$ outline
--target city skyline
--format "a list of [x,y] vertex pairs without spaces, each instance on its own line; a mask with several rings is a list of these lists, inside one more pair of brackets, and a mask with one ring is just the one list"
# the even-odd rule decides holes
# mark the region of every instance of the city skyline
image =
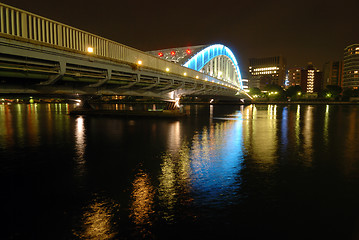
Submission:
[[143,51],[147,51],[167,48],[191,46],[206,44],[221,43],[232,49],[239,62],[241,71],[245,76],[248,70],[249,58],[264,57],[281,55],[287,58],[288,68],[296,66],[305,67],[309,61],[321,70],[326,61],[335,61],[343,59],[343,50],[348,45],[359,42],[359,35],[354,31],[356,22],[356,13],[359,3],[353,0],[346,0],[334,3],[323,1],[311,2],[307,1],[293,2],[279,1],[272,3],[262,1],[255,5],[251,3],[242,1],[229,1],[222,9],[202,2],[194,2],[184,1],[179,5],[173,2],[156,1],[138,4],[128,1],[117,2],[112,0],[102,1],[102,5],[89,1],[82,1],[76,2],[65,0],[57,3],[55,8],[52,2],[15,0],[11,1],[5,0],[5,3],[93,33]]

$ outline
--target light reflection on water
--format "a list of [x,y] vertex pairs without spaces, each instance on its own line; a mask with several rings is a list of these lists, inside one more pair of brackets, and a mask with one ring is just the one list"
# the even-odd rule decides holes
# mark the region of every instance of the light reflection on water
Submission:
[[88,206],[84,209],[83,214],[81,218],[81,223],[79,228],[73,230],[73,234],[80,239],[113,239],[117,235],[118,231],[116,223],[116,219],[113,217],[120,207],[118,203],[115,202],[108,199],[104,199],[100,197],[95,197]]
[[86,168],[85,164],[86,164],[85,156],[86,140],[86,130],[84,124],[84,118],[83,116],[79,116],[76,120],[75,131],[74,135],[75,137],[75,145],[76,155],[74,159],[75,165],[75,175],[76,177],[77,175],[78,179],[82,179],[78,177],[81,177],[85,175]]
[[155,192],[154,188],[151,184],[148,174],[140,170],[137,174],[132,184],[133,190],[131,194],[131,198],[132,202],[130,208],[130,213],[129,218],[135,223],[136,227],[140,233],[140,236],[144,238],[148,237],[151,233],[149,229],[151,228],[152,222],[151,216],[153,215],[154,211],[154,200]]
[[189,195],[190,189],[189,190],[190,175],[191,171],[190,167],[189,150],[186,143],[184,142],[178,152],[174,154],[168,153],[162,155],[161,173],[159,176],[158,197],[160,206],[160,213],[164,219],[168,222],[173,222],[175,219],[175,207],[180,204],[185,205],[193,201]]
[[234,194],[239,186],[236,182],[240,172],[243,159],[243,146],[241,113],[237,112],[238,116],[238,120],[233,120],[217,122],[208,128],[204,127],[202,131],[198,133],[193,137],[191,150],[189,154],[191,161],[191,186],[193,193],[195,202],[200,205],[211,205],[221,207],[231,203],[233,200]]
[[303,133],[303,141],[304,147],[303,145],[304,150],[305,162],[306,164],[310,164],[312,163],[313,153],[313,137],[314,133],[313,124],[313,113],[314,107],[312,106],[308,106],[304,114],[304,118],[303,125],[304,123],[302,135]]
[[[245,149],[250,152],[250,154],[254,160],[262,164],[273,165],[276,157],[277,144],[278,140],[277,130],[278,132],[277,125],[278,122],[276,116],[277,112],[276,107],[272,105],[267,106],[257,106],[253,112],[254,117],[255,115],[255,120],[251,121],[243,121],[243,135],[245,135],[244,142]],[[265,113],[265,109],[267,110]]]
[[[299,106],[255,105],[236,107],[227,111],[218,106],[191,106],[195,116],[188,119],[176,120],[155,120],[77,117],[66,116],[70,106],[61,104],[33,105],[16,104],[9,106],[0,104],[0,148],[1,160],[22,158],[12,148],[25,152],[24,162],[36,161],[27,156],[35,153],[44,163],[31,169],[36,173],[59,171],[52,180],[48,175],[50,185],[45,185],[42,179],[34,179],[29,194],[37,203],[44,188],[55,199],[60,196],[59,189],[80,203],[76,210],[68,210],[78,221],[70,223],[73,237],[83,239],[128,239],[132,237],[149,238],[165,225],[175,226],[184,219],[190,224],[205,219],[221,220],[218,215],[222,214],[229,223],[241,220],[242,215],[232,214],[231,209],[248,208],[249,213],[262,218],[267,206],[284,215],[288,213],[286,208],[281,209],[282,204],[301,206],[310,204],[313,199],[328,200],[333,190],[324,183],[331,181],[329,168],[335,170],[334,178],[340,176],[345,184],[355,180],[359,171],[358,162],[359,124],[357,107],[317,106]],[[325,174],[312,178],[306,171],[312,170],[313,176],[318,165]],[[67,149],[68,153],[51,164],[52,157]],[[38,209],[50,215],[58,210],[59,203],[56,209]],[[12,192],[3,194],[18,199],[22,198]],[[123,105],[114,105],[115,109],[127,108]],[[23,179],[32,178],[25,171]],[[350,197],[356,191],[350,191],[345,194]],[[339,202],[329,207],[346,205]],[[51,154],[38,154],[46,150]],[[69,183],[61,185],[63,180]],[[318,195],[315,191],[324,191]],[[278,205],[271,206],[271,201]],[[19,186],[14,184],[11,189]],[[324,207],[322,211],[328,213]],[[96,149],[102,150],[99,154]]]

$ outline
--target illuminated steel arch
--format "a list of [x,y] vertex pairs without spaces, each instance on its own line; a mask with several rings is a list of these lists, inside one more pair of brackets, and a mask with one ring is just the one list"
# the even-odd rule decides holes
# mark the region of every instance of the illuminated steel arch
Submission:
[[203,49],[197,53],[182,65],[188,68],[205,73],[224,80],[229,82],[243,89],[242,79],[241,76],[237,60],[231,50],[227,47],[221,44],[215,44],[207,47]]

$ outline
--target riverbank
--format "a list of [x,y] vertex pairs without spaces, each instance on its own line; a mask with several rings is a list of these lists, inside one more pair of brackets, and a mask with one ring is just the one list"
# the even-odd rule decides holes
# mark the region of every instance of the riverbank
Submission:
[[262,105],[302,105],[359,105],[359,103],[357,102],[349,102],[331,101],[292,101],[288,102],[280,101],[267,101],[265,102],[251,102],[251,104]]
[[190,105],[248,105],[252,104],[261,105],[313,105],[359,105],[359,102],[354,102],[334,101],[254,101],[236,102],[232,102],[228,101],[230,102],[211,102],[213,103],[205,102],[182,102],[179,104]]
[[76,109],[72,110],[69,114],[72,115],[76,115],[97,116],[104,116],[125,117],[131,117],[140,118],[138,117],[144,118],[142,117],[151,118],[179,118],[187,116],[187,114],[182,112],[173,110],[151,111],[147,111],[125,110],[102,110],[86,109],[80,108],[82,109]]

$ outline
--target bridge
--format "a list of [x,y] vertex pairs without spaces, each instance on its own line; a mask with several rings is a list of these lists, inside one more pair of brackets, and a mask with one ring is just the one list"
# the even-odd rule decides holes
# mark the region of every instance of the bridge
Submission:
[[220,44],[144,52],[104,38],[5,4],[0,3],[0,93],[55,94],[77,94],[151,96],[149,97],[171,98],[182,95],[199,96],[203,95],[214,96],[238,97],[243,89],[241,76],[237,61],[230,49]]

